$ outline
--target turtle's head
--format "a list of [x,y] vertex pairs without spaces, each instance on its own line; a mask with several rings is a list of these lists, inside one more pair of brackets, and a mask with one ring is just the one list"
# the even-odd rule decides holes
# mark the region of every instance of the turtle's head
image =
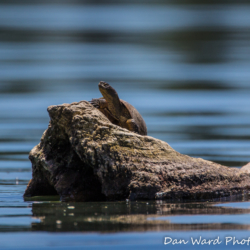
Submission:
[[113,88],[107,83],[103,81],[100,81],[98,87],[99,85],[99,89],[103,96],[106,100],[108,102],[117,103],[115,102],[119,101],[119,97],[117,93],[114,88]]

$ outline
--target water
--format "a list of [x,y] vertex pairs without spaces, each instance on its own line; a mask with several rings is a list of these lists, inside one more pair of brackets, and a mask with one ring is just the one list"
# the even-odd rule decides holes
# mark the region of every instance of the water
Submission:
[[[250,207],[249,197],[233,197],[212,202],[168,203],[162,201],[74,203],[61,203],[57,197],[37,197],[29,201],[24,201],[22,197],[27,184],[31,177],[31,165],[28,159],[28,153],[38,143],[43,132],[48,126],[49,118],[46,110],[49,105],[68,103],[100,97],[97,85],[100,80],[108,81],[117,91],[122,99],[126,100],[137,108],[146,121],[149,135],[168,142],[172,147],[181,153],[214,161],[230,167],[240,167],[250,161],[250,29],[250,4],[243,1],[231,1],[227,5],[222,1],[215,3],[209,2],[182,1],[177,3],[170,1],[104,1],[32,1],[0,0],[0,203],[0,249],[135,249],[159,249],[166,248],[181,249],[184,245],[163,244],[165,237],[184,239],[190,242],[184,246],[188,249],[205,248],[218,248],[237,249],[237,243],[230,242],[226,244],[226,237],[232,236],[238,239],[248,239],[250,223],[249,221]],[[221,244],[213,245],[192,245],[191,237],[198,239],[201,235],[206,240],[220,238]],[[247,241],[242,247],[247,249]]]

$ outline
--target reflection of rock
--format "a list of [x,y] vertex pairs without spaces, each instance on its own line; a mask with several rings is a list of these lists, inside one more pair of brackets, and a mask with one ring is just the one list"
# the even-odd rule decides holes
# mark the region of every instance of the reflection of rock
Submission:
[[206,160],[193,158],[179,153],[172,149],[166,142],[147,136],[142,136],[112,124],[105,116],[86,101],[76,103],[50,106],[48,110],[51,120],[48,128],[44,133],[39,144],[30,151],[30,158],[32,165],[33,177],[26,190],[24,196],[46,195],[58,193],[63,200],[87,201],[92,200],[120,200],[128,198],[132,200],[139,199],[209,199],[243,193],[242,191],[250,189],[248,185],[250,177],[246,170],[242,173],[237,169],[226,167]]
[[[87,232],[94,231],[110,232],[129,231],[135,231],[190,230],[221,230],[240,229],[249,230],[249,224],[222,223],[221,221],[208,223],[209,215],[213,221],[213,215],[228,215],[245,214],[250,213],[250,209],[244,209],[216,206],[212,206],[211,203],[189,203],[173,204],[157,201],[151,201],[147,202],[139,201],[137,202],[104,202],[82,203],[81,202],[66,204],[68,203],[55,203],[41,202],[32,204],[32,215],[34,219],[40,219],[39,223],[32,223],[32,231],[83,231]],[[204,215],[198,223],[192,223],[192,215],[199,215]],[[174,218],[179,215],[183,218],[181,223],[175,223]]]

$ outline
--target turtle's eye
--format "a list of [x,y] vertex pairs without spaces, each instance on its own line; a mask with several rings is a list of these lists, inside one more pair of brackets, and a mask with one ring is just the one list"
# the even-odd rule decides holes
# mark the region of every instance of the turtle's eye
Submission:
[[98,84],[101,86],[107,88],[110,86],[109,84],[103,81],[102,81]]

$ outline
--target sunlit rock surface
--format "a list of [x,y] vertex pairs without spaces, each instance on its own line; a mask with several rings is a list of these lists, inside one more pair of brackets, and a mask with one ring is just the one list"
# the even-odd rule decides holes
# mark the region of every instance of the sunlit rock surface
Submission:
[[218,198],[246,192],[250,189],[249,183],[250,179],[250,165],[246,165],[242,170],[226,167],[212,162],[183,155],[171,148],[167,143],[149,136],[141,136],[113,124],[100,112],[85,100],[78,103],[66,104],[47,107],[51,119],[48,128],[42,136],[40,143],[31,150],[29,157],[32,163],[32,178],[27,187],[24,196],[50,195],[59,194],[62,200],[83,201],[106,200],[119,200],[160,199],[181,200],[185,199],[200,200]]

